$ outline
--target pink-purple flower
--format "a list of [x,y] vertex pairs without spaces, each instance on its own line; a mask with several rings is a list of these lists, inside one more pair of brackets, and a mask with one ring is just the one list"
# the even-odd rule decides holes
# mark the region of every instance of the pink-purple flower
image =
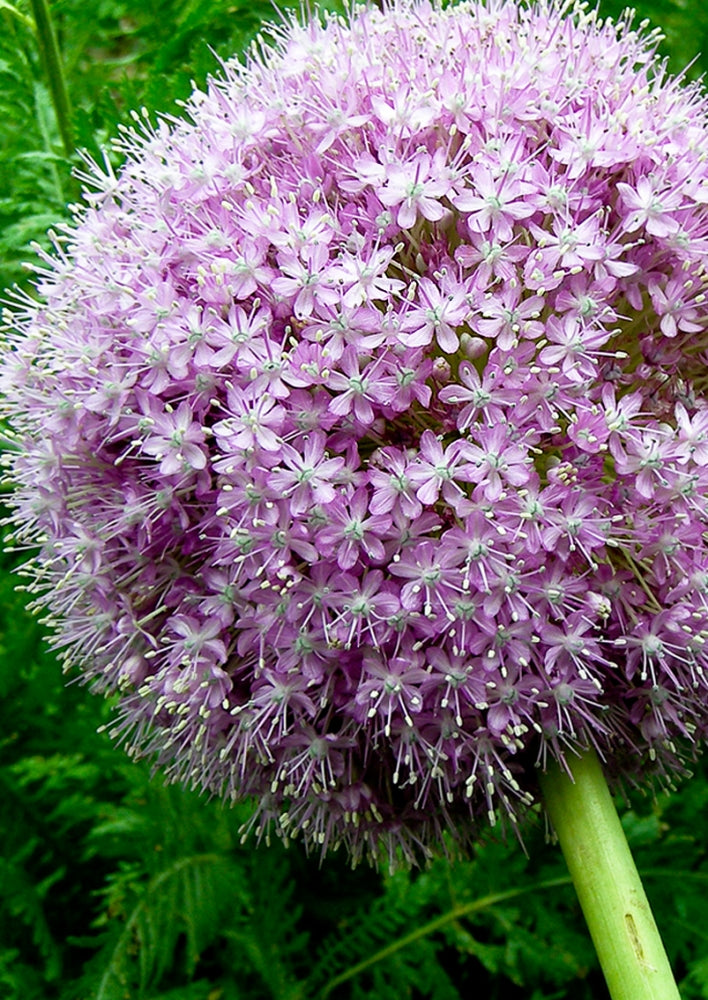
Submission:
[[1,366],[4,414],[15,443],[6,463],[16,487],[11,520],[16,543],[38,547],[26,570],[35,599],[54,619],[56,650],[100,690],[120,694],[115,734],[162,765],[168,776],[231,799],[257,798],[255,825],[325,851],[341,845],[354,856],[416,857],[446,837],[473,838],[482,824],[520,815],[534,800],[536,767],[594,745],[616,775],[671,774],[708,731],[708,308],[705,273],[708,262],[708,107],[700,87],[681,87],[656,68],[653,37],[561,1],[477,0],[446,8],[420,0],[393,0],[389,5],[276,29],[276,44],[229,66],[187,105],[189,119],[123,134],[125,164],[117,177],[91,169],[95,190],[38,269],[37,299],[17,301]]

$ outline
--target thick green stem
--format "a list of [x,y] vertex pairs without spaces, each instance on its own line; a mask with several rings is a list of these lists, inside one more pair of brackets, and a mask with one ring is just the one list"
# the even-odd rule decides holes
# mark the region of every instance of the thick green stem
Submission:
[[559,766],[553,765],[541,780],[547,810],[561,846],[603,971],[612,1000],[679,1000],[679,994],[669,963],[600,764],[594,751],[590,751],[568,761],[572,778]]
[[69,101],[58,47],[47,0],[30,0],[34,17],[39,52],[49,86],[58,126],[64,148],[67,156],[72,156],[75,149]]

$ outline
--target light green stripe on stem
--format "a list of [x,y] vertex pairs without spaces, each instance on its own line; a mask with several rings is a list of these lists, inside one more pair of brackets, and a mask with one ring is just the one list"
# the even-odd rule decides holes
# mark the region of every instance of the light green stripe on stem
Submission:
[[556,763],[540,778],[547,811],[559,840],[603,971],[612,1000],[679,1000],[679,992],[596,752],[589,751],[567,760],[573,779]]
[[63,146],[67,156],[72,156],[75,149],[69,100],[58,47],[47,0],[30,0],[35,23],[36,34],[41,61],[47,78]]

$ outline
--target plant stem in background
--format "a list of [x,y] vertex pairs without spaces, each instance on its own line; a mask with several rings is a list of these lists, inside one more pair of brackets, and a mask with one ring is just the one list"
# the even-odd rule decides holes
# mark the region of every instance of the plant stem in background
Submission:
[[71,157],[75,151],[70,105],[55,33],[47,0],[31,0],[41,61],[47,78],[63,146],[67,156]]
[[371,954],[366,958],[331,979],[318,994],[319,1000],[326,1000],[336,987],[360,974],[378,963],[384,961],[405,948],[409,948],[425,937],[435,933],[448,924],[527,894],[568,885],[570,880],[565,876],[546,880],[504,891],[490,894],[456,906],[427,923],[422,924],[403,936],[396,938],[382,949]]
[[568,761],[571,776],[555,763],[540,780],[548,812],[562,848],[605,977],[612,1000],[679,1000],[678,989],[597,755],[594,750]]

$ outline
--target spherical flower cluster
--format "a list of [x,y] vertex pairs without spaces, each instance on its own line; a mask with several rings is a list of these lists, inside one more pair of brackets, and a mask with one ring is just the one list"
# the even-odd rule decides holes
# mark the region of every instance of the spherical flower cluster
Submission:
[[122,695],[116,732],[134,754],[150,754],[170,776],[227,797],[257,797],[256,829],[361,854],[429,851],[449,831],[463,840],[500,816],[512,821],[534,800],[536,767],[594,745],[618,776],[671,769],[708,729],[708,399],[707,388],[708,132],[704,94],[667,76],[654,54],[657,38],[565,3],[477,0],[442,9],[423,0],[393,0],[391,5],[278,29],[274,47],[257,50],[189,100],[187,121],[139,122],[120,142],[127,159],[119,175],[92,165],[89,200],[38,274],[39,299],[16,307],[2,370],[5,413],[14,427],[15,538],[41,547],[29,570],[37,601],[58,624],[56,646],[100,689]]

